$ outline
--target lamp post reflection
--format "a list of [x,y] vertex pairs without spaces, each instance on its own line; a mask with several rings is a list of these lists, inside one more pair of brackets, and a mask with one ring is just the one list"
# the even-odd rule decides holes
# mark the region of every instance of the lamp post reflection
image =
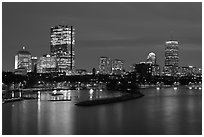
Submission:
[[39,90],[38,92],[38,100],[42,99],[41,98],[41,95]]
[[15,97],[14,92],[13,90],[12,92],[12,98],[14,98]]
[[71,91],[69,89],[67,94],[68,96],[68,100],[72,99],[71,98]]
[[91,89],[89,91],[90,97],[89,95],[90,100],[92,100],[94,91],[95,90]]

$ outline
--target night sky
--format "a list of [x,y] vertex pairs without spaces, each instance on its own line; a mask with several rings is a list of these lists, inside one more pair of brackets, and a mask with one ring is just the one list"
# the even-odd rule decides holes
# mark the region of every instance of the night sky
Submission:
[[120,59],[124,60],[126,70],[129,70],[129,66],[140,61],[146,61],[149,52],[156,52],[157,62],[160,66],[164,66],[164,45],[165,41],[170,39],[171,34],[173,34],[173,38],[180,42],[179,49],[179,66],[185,66],[192,65],[198,67],[202,67],[202,3],[140,3],[136,2],[132,3],[84,3],[80,2],[76,3],[24,3],[2,3],[2,61],[3,65],[2,69],[13,71],[14,67],[14,55],[25,45],[28,51],[34,56],[38,56],[39,57],[50,52],[50,27],[58,25],[74,25],[76,32],[76,41],[75,50],[76,58],[75,60],[77,69],[86,69],[90,71],[93,67],[98,69],[99,59],[100,56],[107,56],[113,59]]

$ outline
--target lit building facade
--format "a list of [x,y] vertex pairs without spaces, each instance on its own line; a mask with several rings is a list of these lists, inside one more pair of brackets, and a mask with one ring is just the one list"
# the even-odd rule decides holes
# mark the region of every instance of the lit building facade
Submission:
[[75,40],[75,30],[73,26],[67,26],[57,25],[59,26],[51,27],[51,35],[50,33],[51,39],[51,48],[50,46],[51,56],[52,56],[56,57],[57,63],[57,71],[60,72],[64,72],[73,71],[73,70],[75,66],[75,54],[74,50]]
[[30,52],[26,51],[25,46],[23,46],[22,50],[18,52],[15,56],[15,70],[18,69],[23,69],[27,72],[31,72],[32,63],[31,62],[31,56]]
[[160,66],[156,64],[152,65],[151,64],[152,72],[152,76],[160,76]]
[[38,58],[36,57],[31,57],[32,69],[31,70],[32,72],[36,72],[37,70],[37,64]]
[[112,66],[111,63],[111,59],[107,57],[100,57],[99,62],[99,73],[102,74],[110,74],[111,72],[112,67],[110,66]]
[[122,60],[114,59],[112,62],[112,74],[119,75],[121,75],[123,72],[124,66],[123,65],[123,61]]
[[181,70],[181,75],[184,76],[200,76],[202,73],[200,68],[197,68],[193,66],[190,66],[186,67],[182,67]]
[[165,65],[163,70],[163,74],[167,76],[177,76],[179,72],[179,51],[178,47],[179,45],[178,41],[174,40],[168,40],[170,41],[166,41],[165,44]]
[[56,72],[57,70],[57,66],[56,57],[48,55],[45,55],[43,56],[38,59],[37,66],[37,73],[49,73]]

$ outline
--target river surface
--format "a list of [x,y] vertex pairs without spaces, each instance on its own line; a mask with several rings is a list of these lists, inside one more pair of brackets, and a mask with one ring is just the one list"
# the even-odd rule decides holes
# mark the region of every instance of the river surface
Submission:
[[[2,128],[3,134],[28,134],[33,135],[40,134],[55,135],[60,134],[64,135],[69,134],[88,135],[86,134],[105,135],[119,135],[117,134],[126,135],[143,135],[160,134],[167,135],[174,134],[172,135],[185,134],[202,134],[202,90],[189,90],[189,89],[181,87],[177,89],[171,88],[163,88],[159,90],[154,88],[148,89],[142,89],[140,90],[145,96],[138,99],[121,102],[85,107],[73,105],[78,101],[111,96],[117,96],[121,93],[105,91],[90,91],[86,90],[76,91],[62,91],[63,95],[62,98],[68,99],[72,98],[72,101],[57,101],[59,102],[48,101],[49,99],[53,99],[48,92],[39,93],[40,99],[26,100],[15,102],[6,103],[2,104]],[[53,97],[57,99],[59,98]]]

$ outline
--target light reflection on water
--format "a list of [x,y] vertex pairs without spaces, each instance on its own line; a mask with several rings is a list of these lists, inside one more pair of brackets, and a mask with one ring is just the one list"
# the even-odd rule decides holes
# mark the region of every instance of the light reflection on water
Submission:
[[[202,99],[201,90],[192,90],[181,88],[176,89],[170,88],[163,88],[159,89],[143,89],[140,91],[146,95],[141,98],[124,102],[88,107],[81,107],[73,105],[75,102],[90,99],[90,92],[85,90],[79,91],[61,91],[63,94],[62,98],[71,98],[73,101],[52,102],[48,101],[51,97],[48,91],[40,94],[40,100],[25,100],[20,102],[6,103],[2,105],[3,125],[3,134],[201,134],[202,126]],[[119,93],[111,93],[107,91],[92,91],[92,98],[99,98],[106,97],[110,95],[115,96],[119,95]]]

